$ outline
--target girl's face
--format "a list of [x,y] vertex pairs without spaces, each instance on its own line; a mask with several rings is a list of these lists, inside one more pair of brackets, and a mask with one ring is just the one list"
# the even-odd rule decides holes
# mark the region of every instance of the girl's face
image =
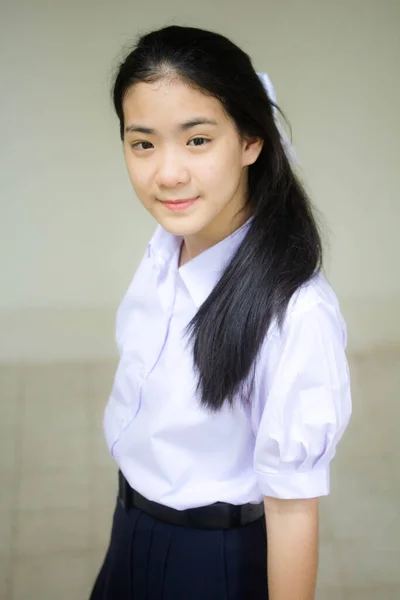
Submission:
[[219,100],[213,97],[207,96],[183,83],[161,80],[156,83],[138,83],[126,93],[123,105],[125,127],[124,150],[127,167],[136,194],[143,205],[166,230],[175,235],[218,241],[227,235],[248,218],[248,214],[233,226],[235,215],[245,205],[247,190],[247,167],[256,161],[263,145],[260,139],[244,140],[240,137],[233,122],[226,114]]

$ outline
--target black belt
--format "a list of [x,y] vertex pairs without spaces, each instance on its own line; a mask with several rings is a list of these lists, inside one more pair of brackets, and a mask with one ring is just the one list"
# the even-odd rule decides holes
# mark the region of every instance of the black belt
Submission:
[[207,506],[183,510],[179,510],[156,503],[147,499],[131,488],[129,484],[121,472],[119,472],[119,491],[118,496],[119,500],[126,512],[135,507],[141,510],[154,518],[164,521],[171,524],[195,528],[208,529],[227,529],[241,526],[252,523],[264,515],[264,507],[263,503],[253,504],[250,503],[238,506],[226,503],[217,503]]

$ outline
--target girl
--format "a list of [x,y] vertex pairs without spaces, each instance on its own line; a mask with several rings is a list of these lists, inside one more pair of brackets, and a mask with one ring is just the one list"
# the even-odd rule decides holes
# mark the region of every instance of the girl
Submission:
[[159,224],[118,312],[116,333],[120,360],[104,421],[106,439],[120,470],[118,496],[109,548],[90,599],[96,600],[313,600],[315,592],[318,546],[318,498],[329,493],[329,465],[350,416],[349,376],[345,353],[346,334],[337,299],[321,272],[321,243],[308,199],[295,174],[276,119],[276,107],[245,53],[225,37],[200,29],[171,26],[144,36],[120,66],[112,92],[128,171],[137,197]]

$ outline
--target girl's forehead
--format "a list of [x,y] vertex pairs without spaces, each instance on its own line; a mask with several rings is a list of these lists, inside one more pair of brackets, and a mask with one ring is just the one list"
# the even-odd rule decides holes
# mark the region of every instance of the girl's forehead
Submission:
[[135,112],[138,116],[152,114],[156,111],[157,115],[174,115],[179,114],[187,116],[189,112],[192,116],[199,112],[209,116],[224,116],[224,111],[221,102],[216,98],[206,94],[193,86],[181,81],[172,81],[163,79],[158,81],[149,83],[143,82],[137,83],[129,89],[124,99],[124,111],[129,112]]

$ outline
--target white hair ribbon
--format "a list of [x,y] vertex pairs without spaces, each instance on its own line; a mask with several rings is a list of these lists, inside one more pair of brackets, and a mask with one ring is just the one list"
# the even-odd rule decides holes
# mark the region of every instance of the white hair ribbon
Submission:
[[[281,137],[283,146],[288,157],[292,164],[294,165],[298,164],[298,159],[296,153],[292,144],[287,134],[280,121],[279,117],[279,113],[276,107],[273,105],[273,113],[275,121]],[[276,92],[271,80],[267,73],[257,73],[258,76],[263,85],[263,86],[267,93],[269,99],[275,104],[277,104]]]

